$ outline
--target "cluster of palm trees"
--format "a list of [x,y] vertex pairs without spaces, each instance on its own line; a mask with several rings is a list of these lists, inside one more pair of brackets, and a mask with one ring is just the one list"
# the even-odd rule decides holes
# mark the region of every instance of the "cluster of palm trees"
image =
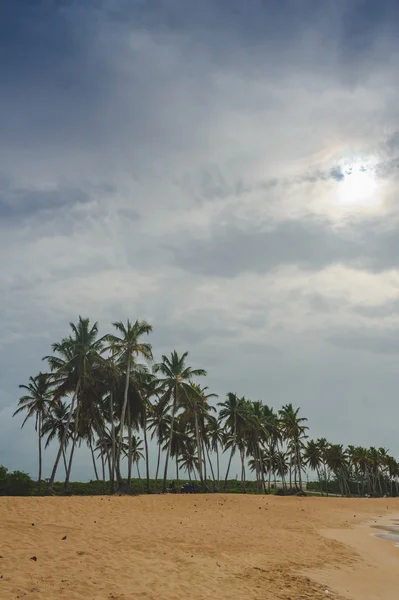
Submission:
[[[306,420],[290,403],[276,411],[259,401],[252,401],[229,392],[225,400],[217,403],[219,411],[208,401],[217,396],[196,381],[207,374],[205,370],[191,368],[187,363],[188,353],[163,355],[160,363],[154,362],[151,344],[142,341],[153,331],[151,325],[145,321],[113,323],[114,333],[100,337],[97,323],[79,317],[77,324],[70,323],[71,333],[60,342],[52,344],[52,354],[44,358],[49,370],[30,378],[28,385],[20,385],[27,392],[21,397],[15,414],[26,413],[22,426],[32,417],[37,431],[39,461],[38,494],[42,484],[42,447],[56,441],[59,445],[46,492],[51,494],[61,460],[65,471],[65,490],[69,492],[71,471],[76,448],[83,443],[90,449],[95,475],[98,481],[109,482],[110,492],[131,492],[132,471],[135,464],[140,478],[139,461],[144,460],[147,492],[166,491],[170,464],[173,460],[177,481],[181,471],[199,482],[204,491],[225,491],[234,455],[240,458],[242,491],[246,492],[246,473],[248,468],[255,478],[257,493],[265,493],[278,485],[283,489],[299,491],[303,489],[303,473],[311,471],[317,474],[321,494],[328,493],[328,484],[332,479],[338,483],[342,496],[354,493],[370,495],[398,494],[399,464],[383,449],[365,448],[329,444],[325,439],[308,440]],[[156,463],[151,467],[156,476],[151,489],[149,447],[151,440],[157,444]],[[222,479],[220,470],[220,454],[228,452],[228,467]],[[162,475],[159,467],[164,456]]]

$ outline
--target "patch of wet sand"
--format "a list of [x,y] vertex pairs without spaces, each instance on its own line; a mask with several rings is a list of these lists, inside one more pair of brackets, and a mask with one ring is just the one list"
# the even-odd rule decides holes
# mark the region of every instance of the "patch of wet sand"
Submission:
[[333,590],[351,600],[397,600],[399,596],[399,531],[397,515],[380,515],[350,529],[331,529],[318,531],[327,538],[341,543],[356,552],[356,560],[352,563],[335,566],[329,565],[319,571],[306,571],[309,575],[317,581],[323,581]]

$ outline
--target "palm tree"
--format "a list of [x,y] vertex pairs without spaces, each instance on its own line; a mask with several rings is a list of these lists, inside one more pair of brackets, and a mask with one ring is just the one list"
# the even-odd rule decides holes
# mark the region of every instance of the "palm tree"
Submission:
[[18,404],[18,409],[14,412],[14,416],[21,412],[28,412],[21,426],[23,427],[29,418],[35,416],[35,430],[38,434],[39,471],[38,476],[38,488],[37,493],[41,494],[42,468],[42,425],[48,411],[51,398],[51,385],[49,375],[41,372],[35,377],[30,377],[28,385],[20,385],[19,387],[29,392],[20,398]]
[[164,404],[168,406],[172,403],[170,431],[170,436],[166,452],[163,482],[163,491],[166,492],[166,486],[169,456],[170,456],[174,432],[174,423],[177,409],[183,404],[192,391],[193,378],[199,376],[205,376],[207,372],[203,369],[194,369],[186,365],[186,359],[189,352],[184,352],[180,357],[176,351],[172,351],[170,358],[162,354],[162,362],[154,365],[153,370],[155,374],[161,374],[163,377],[159,380],[164,390],[163,399]]
[[193,445],[189,444],[186,444],[185,450],[181,457],[178,460],[179,466],[187,472],[190,481],[192,481],[192,476],[195,471],[199,471],[198,458],[197,454]]
[[191,389],[187,391],[186,398],[184,404],[184,411],[181,417],[182,422],[190,427],[194,431],[196,440],[199,475],[201,484],[206,487],[206,455],[210,466],[214,482],[215,480],[213,466],[210,460],[209,451],[206,435],[206,429],[205,422],[210,410],[216,409],[208,404],[208,399],[217,397],[217,395],[212,393],[208,393],[208,388],[200,386],[196,384],[192,384]]
[[231,447],[231,451],[225,478],[224,487],[224,491],[226,491],[229,472],[230,471],[231,463],[237,447],[237,439],[239,426],[239,422],[241,425],[243,420],[243,407],[245,400],[244,398],[238,398],[237,394],[229,392],[225,401],[217,404],[221,407],[219,414],[219,418],[221,422],[224,421],[225,439],[225,450]]
[[73,393],[65,432],[65,438],[61,441],[49,482],[47,493],[52,493],[54,480],[61,455],[65,446],[66,437],[75,408],[75,403],[77,400],[77,413],[75,421],[75,429],[70,458],[66,476],[66,483],[68,483],[72,462],[73,454],[77,441],[77,432],[79,420],[79,411],[80,407],[79,394],[89,382],[93,380],[93,371],[100,360],[100,353],[103,348],[103,341],[98,339],[98,326],[96,322],[91,328],[89,318],[83,319],[80,315],[77,325],[71,322],[72,335],[52,345],[52,349],[55,354],[44,358],[49,363],[53,376],[54,383],[56,387],[55,391],[54,400],[59,400],[62,396]]
[[296,474],[298,474],[300,491],[302,489],[302,467],[301,450],[303,446],[303,440],[306,436],[305,433],[308,428],[304,424],[308,419],[299,417],[298,415],[300,408],[294,409],[291,403],[283,406],[279,413],[281,430],[284,438],[288,443],[292,452],[292,463],[294,464],[295,482],[296,484]]
[[347,480],[348,470],[348,454],[341,444],[330,444],[326,451],[326,463],[336,477],[339,484],[342,497],[346,494],[350,495],[350,492]]
[[217,488],[219,488],[220,478],[220,467],[219,452],[219,448],[222,444],[223,440],[223,431],[220,425],[220,423],[217,417],[208,414],[206,417],[206,438],[212,452],[216,453],[216,468]]
[[[121,449],[122,439],[124,432],[126,412],[128,403],[128,397],[129,387],[131,380],[131,371],[136,358],[140,356],[147,360],[152,360],[152,349],[151,344],[141,342],[140,339],[144,335],[148,335],[152,330],[152,326],[146,321],[136,321],[132,324],[128,319],[126,325],[121,321],[114,322],[113,325],[119,334],[119,336],[110,334],[107,337],[109,344],[108,348],[111,352],[113,358],[118,360],[125,367],[125,382],[124,397],[120,417],[120,438],[119,445]],[[128,486],[124,486],[122,476],[121,478],[120,469],[117,472],[119,491],[131,492]],[[120,463],[121,455],[119,454],[117,458],[118,465]]]
[[320,489],[321,494],[323,497],[323,490],[320,471],[323,459],[320,447],[316,440],[309,440],[307,443],[303,454],[304,464],[317,473]]
[[131,451],[132,457],[132,461],[134,465],[135,463],[137,470],[139,479],[141,479],[141,477],[139,467],[139,461],[143,459],[144,459],[142,440],[134,435],[133,435],[131,439],[132,453]]
[[151,441],[156,437],[158,449],[157,458],[157,462],[155,478],[155,489],[157,485],[159,471],[162,447],[164,443],[170,436],[171,424],[171,416],[167,412],[167,406],[159,399],[153,403],[149,409],[149,416],[148,420],[149,428],[152,432],[151,437]]
[[47,436],[45,447],[46,449],[54,439],[57,439],[59,445],[62,449],[62,454],[65,473],[67,472],[66,451],[69,441],[72,439],[74,430],[74,421],[70,419],[70,406],[65,402],[59,400],[58,402],[52,403],[44,418],[42,426],[42,437]]

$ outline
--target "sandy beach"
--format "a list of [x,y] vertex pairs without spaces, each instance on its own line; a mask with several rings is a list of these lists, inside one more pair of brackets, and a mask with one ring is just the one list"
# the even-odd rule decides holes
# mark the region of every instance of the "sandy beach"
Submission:
[[177,496],[168,495],[143,497],[0,498],[0,597],[5,600],[26,597],[33,600],[40,598],[82,600],[126,600],[134,598],[170,600],[180,598],[225,600],[262,599],[306,600],[326,598],[325,589],[329,590],[328,597],[333,599],[390,600],[397,597],[397,576],[399,564],[399,549],[391,542],[370,536],[372,523],[387,522],[399,513],[399,499],[283,498],[271,497],[207,495]]

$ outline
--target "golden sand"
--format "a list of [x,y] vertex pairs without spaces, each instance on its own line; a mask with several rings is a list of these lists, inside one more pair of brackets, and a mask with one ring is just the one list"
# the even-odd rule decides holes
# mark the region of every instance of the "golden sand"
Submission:
[[144,600],[199,599],[228,600],[323,599],[328,588],[330,599],[347,598],[366,600],[390,600],[398,597],[399,549],[386,540],[372,538],[364,521],[377,520],[399,512],[399,499],[282,498],[233,495],[141,496],[139,497],[0,498],[0,598],[4,600],[20,598],[59,600],[127,600],[139,598]]

